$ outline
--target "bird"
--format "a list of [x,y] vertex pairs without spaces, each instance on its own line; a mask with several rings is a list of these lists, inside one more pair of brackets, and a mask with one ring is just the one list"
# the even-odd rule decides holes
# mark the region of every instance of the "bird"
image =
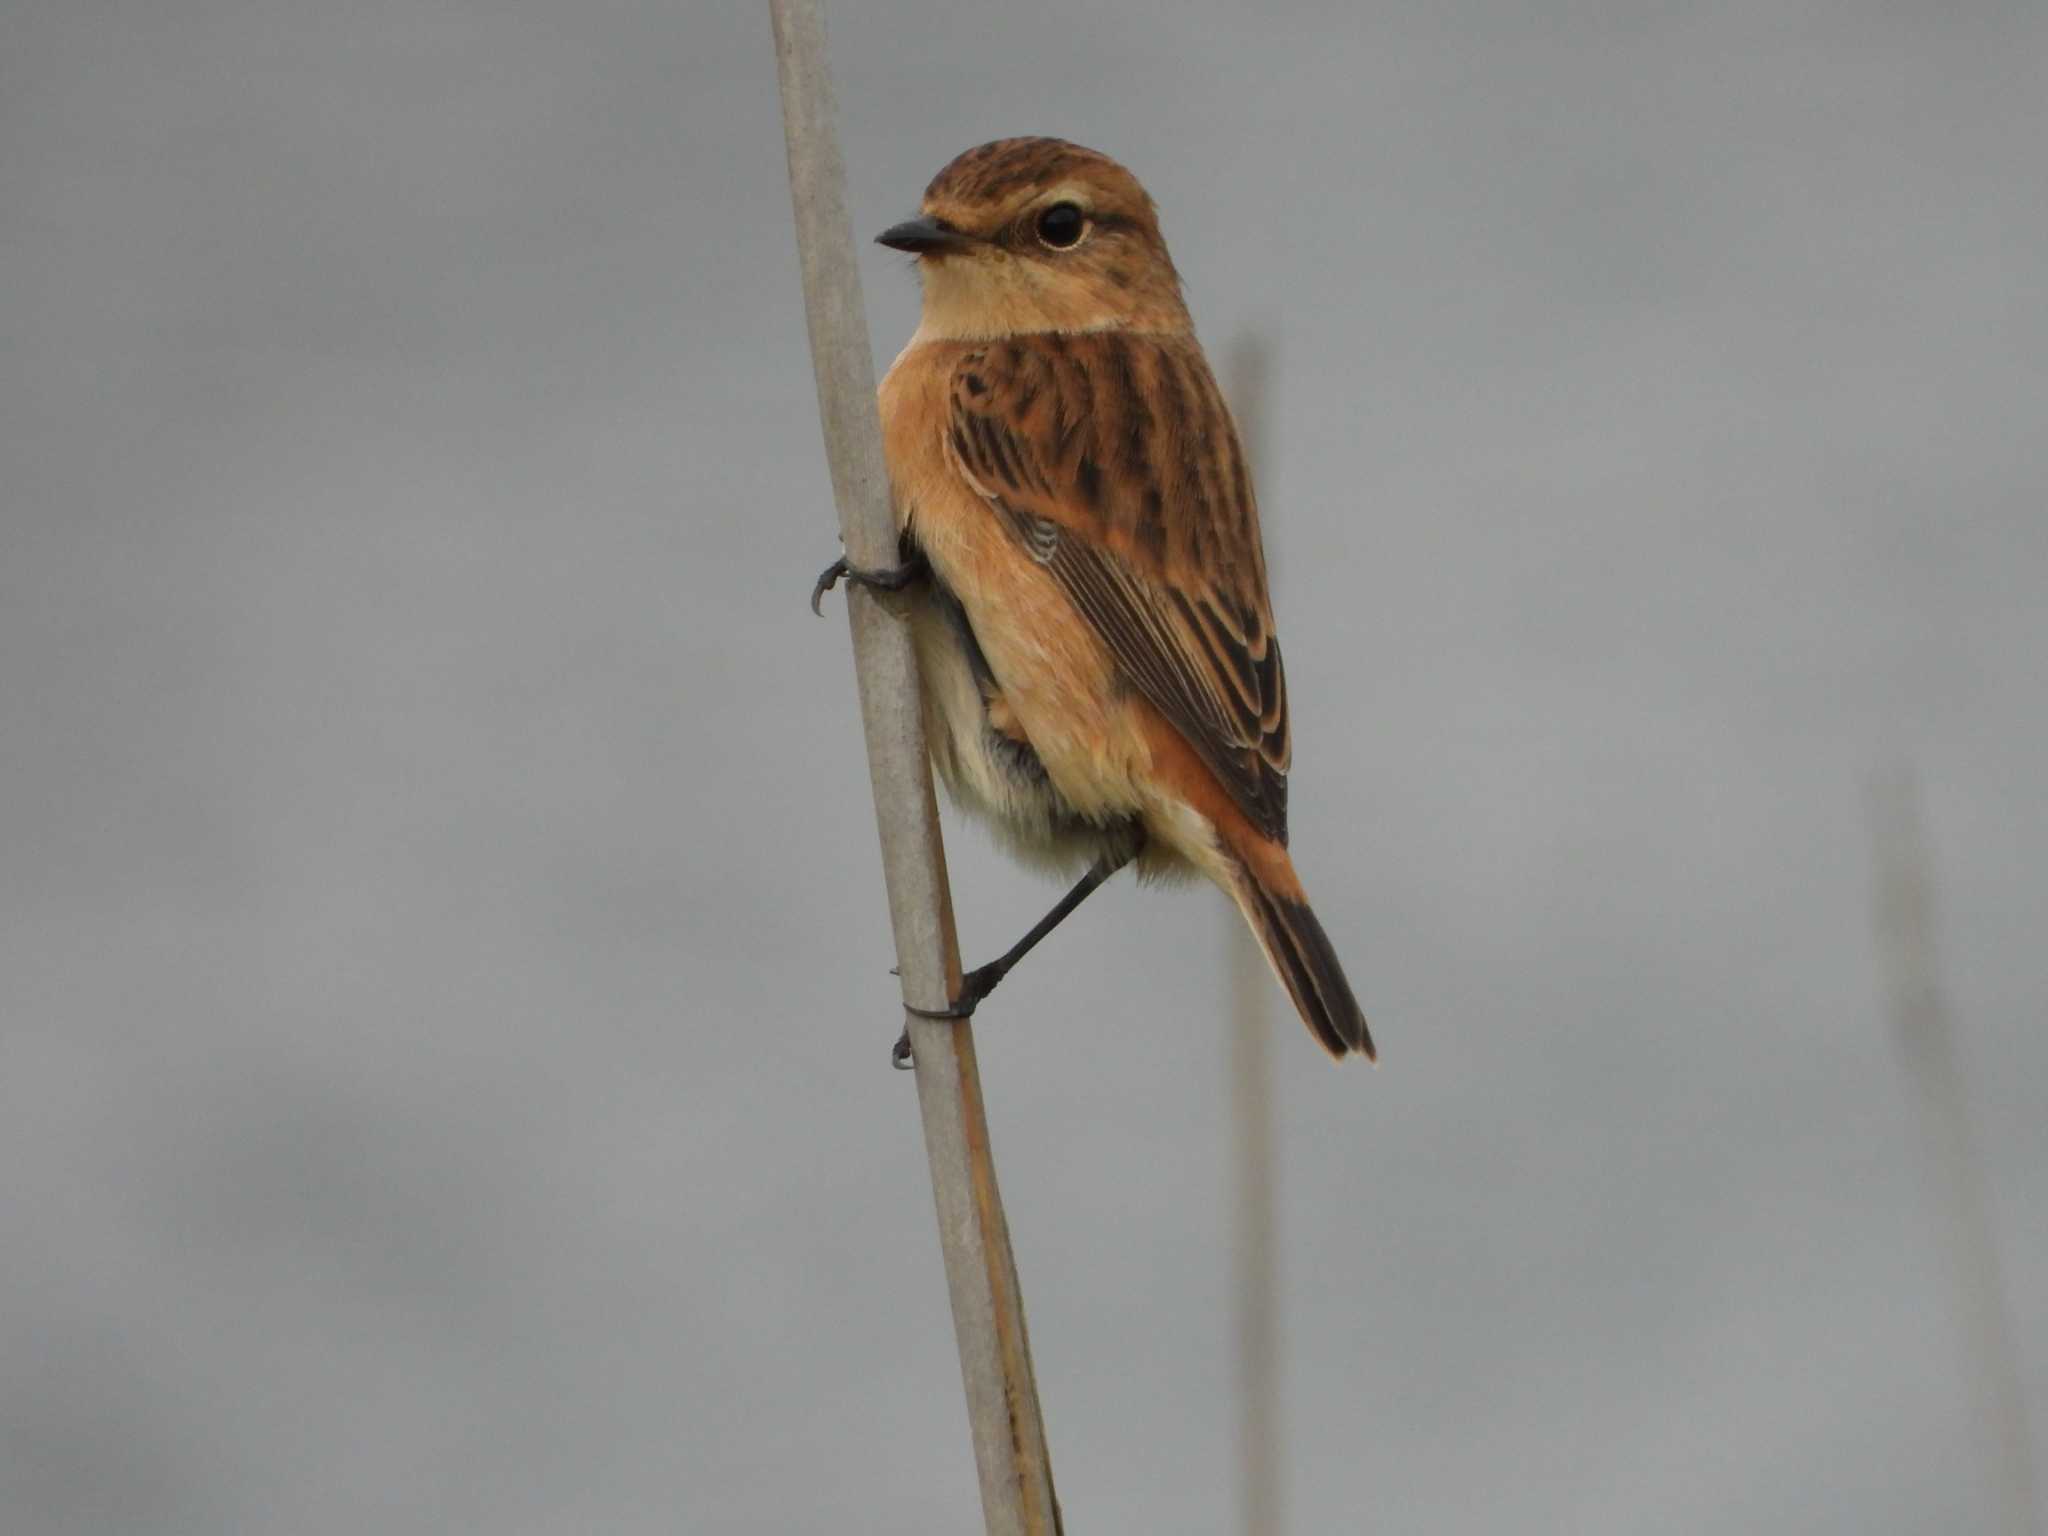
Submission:
[[816,581],[812,608],[840,578],[888,594],[913,628],[930,756],[950,795],[1027,864],[1084,874],[1057,906],[1004,956],[964,974],[959,995],[927,1016],[965,1018],[1028,951],[1126,863],[1147,880],[1200,874],[1229,894],[1315,1039],[1337,1060],[1377,1052],[1332,943],[1311,908],[1288,850],[1289,712],[1251,477],[1232,417],[1199,344],[1153,201],[1133,173],[1105,154],[1056,137],[998,138],[956,156],[926,186],[918,215],[883,231],[879,244],[914,256],[923,291],[919,324],[878,388],[885,456],[900,540],[898,566],[865,570],[838,559]]

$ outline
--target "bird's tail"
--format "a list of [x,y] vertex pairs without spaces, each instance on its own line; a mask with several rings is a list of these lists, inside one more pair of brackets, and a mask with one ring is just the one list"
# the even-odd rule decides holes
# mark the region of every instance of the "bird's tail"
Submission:
[[[1251,863],[1237,858],[1232,894],[1272,968],[1316,1039],[1338,1060],[1355,1051],[1374,1061],[1377,1054],[1364,1015],[1357,1005],[1330,940],[1302,895],[1284,851],[1269,847],[1259,864],[1279,864],[1262,879]],[[1272,876],[1283,875],[1290,893]]]

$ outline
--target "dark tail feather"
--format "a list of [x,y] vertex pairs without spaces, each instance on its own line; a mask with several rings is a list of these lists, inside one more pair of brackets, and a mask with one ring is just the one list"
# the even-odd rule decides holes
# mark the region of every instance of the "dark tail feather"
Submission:
[[1308,905],[1278,897],[1261,886],[1248,870],[1242,870],[1236,893],[1238,903],[1280,981],[1285,986],[1306,1024],[1329,1053],[1340,1060],[1353,1050],[1374,1061],[1377,1054],[1364,1017],[1352,993],[1330,941]]

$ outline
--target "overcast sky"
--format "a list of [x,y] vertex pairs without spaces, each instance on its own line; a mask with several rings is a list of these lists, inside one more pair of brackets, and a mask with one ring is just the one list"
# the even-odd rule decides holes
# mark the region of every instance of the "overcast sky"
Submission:
[[[803,606],[836,542],[804,338],[765,6],[676,3],[13,3],[0,62],[0,1499],[9,1532],[964,1532],[979,1515],[911,1083],[886,1067],[898,1016],[844,620]],[[953,153],[1000,133],[1055,132],[1117,155],[1151,188],[1211,349],[1257,331],[1276,349],[1262,490],[1295,718],[1294,847],[1382,1047],[1383,1067],[1334,1069],[1279,1003],[1272,1036],[1283,1108],[1287,1491],[1297,1531],[1902,1532],[1994,1529],[1911,1092],[1883,1015],[1863,785],[1888,760],[1916,765],[1939,892],[1941,952],[2040,1459],[2048,1445],[2048,817],[2046,13],[2038,5],[1230,6],[835,6],[834,59],[857,228],[896,221]],[[1222,902],[1117,883],[986,1005],[977,1034],[1061,1494],[1074,1531],[1233,1531]],[[949,822],[968,959],[1003,948],[1055,894]],[[908,261],[861,246],[879,362],[915,324]]]

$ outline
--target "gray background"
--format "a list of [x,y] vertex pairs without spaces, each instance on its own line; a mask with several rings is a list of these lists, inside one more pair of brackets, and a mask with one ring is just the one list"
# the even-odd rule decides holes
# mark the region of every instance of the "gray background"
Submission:
[[[960,1531],[976,1527],[973,1478],[910,1083],[886,1070],[895,996],[843,622],[802,608],[835,543],[801,319],[768,27],[759,4],[8,4],[0,94],[0,1502],[8,1531]],[[1919,765],[1942,898],[1944,954],[2040,1448],[2048,1378],[2045,722],[2043,14],[2039,7],[1758,3],[1729,6],[1034,7],[837,6],[835,56],[853,204],[863,234],[906,214],[946,158],[997,133],[1053,131],[1116,153],[1149,184],[1211,347],[1256,328],[1279,346],[1264,489],[1296,718],[1295,848],[1383,1044],[1383,1068],[1338,1070],[1280,1013],[1290,1503],[1300,1531],[1923,1531],[1989,1524],[1912,1108],[1877,981],[1863,784],[1894,755]],[[1217,897],[1118,884],[989,1005],[979,1039],[1062,1495],[1075,1531],[1231,1528],[1223,917]],[[955,885],[971,960],[1008,942],[1053,894],[955,823]],[[908,263],[862,246],[878,359],[914,324]]]

